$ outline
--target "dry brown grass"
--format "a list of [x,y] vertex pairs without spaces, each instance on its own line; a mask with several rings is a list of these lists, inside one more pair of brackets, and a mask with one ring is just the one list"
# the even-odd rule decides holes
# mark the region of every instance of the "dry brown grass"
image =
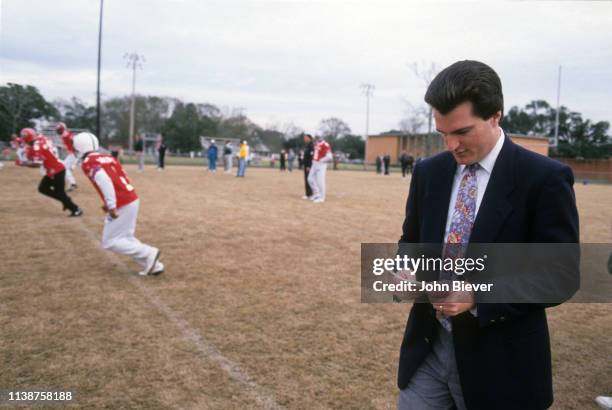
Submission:
[[[397,392],[395,384],[398,351],[409,306],[360,304],[359,269],[360,242],[394,242],[399,237],[408,183],[396,174],[388,177],[349,171],[328,172],[328,202],[318,205],[302,200],[302,173],[284,174],[266,169],[249,169],[245,180],[222,174],[210,175],[201,168],[171,167],[161,174],[150,168],[140,175],[129,165],[128,172],[142,200],[137,236],[162,249],[167,272],[159,278],[132,278],[90,240],[91,233],[99,238],[102,225],[99,197],[78,170],[80,189],[72,197],[86,212],[82,220],[62,217],[59,205],[36,193],[38,171],[7,166],[0,171],[2,236],[0,288],[0,388],[30,389],[34,387],[72,388],[77,391],[82,408],[259,408],[252,395],[179,330],[175,323],[154,306],[132,282],[139,279],[164,304],[223,355],[235,363],[280,404],[289,408],[394,408]],[[594,408],[593,396],[610,392],[610,370],[612,322],[612,305],[569,304],[550,310],[556,396],[555,409]],[[578,185],[577,189],[583,242],[611,242],[612,186]],[[137,266],[122,258],[135,271]]]

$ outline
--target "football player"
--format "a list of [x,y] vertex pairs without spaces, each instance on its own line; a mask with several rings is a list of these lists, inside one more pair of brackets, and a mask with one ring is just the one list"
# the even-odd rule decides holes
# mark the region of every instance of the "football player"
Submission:
[[65,166],[66,170],[66,180],[69,186],[67,192],[70,192],[77,188],[76,181],[74,175],[72,171],[75,166],[77,162],[77,158],[75,154],[73,143],[73,133],[69,131],[64,123],[61,122],[57,124],[56,129],[57,134],[61,137],[64,146],[66,150],[66,155],[63,162]]
[[102,240],[103,248],[116,253],[130,256],[145,269],[138,274],[145,276],[150,275],[160,275],[164,270],[164,266],[159,260],[160,253],[159,249],[140,242],[135,236],[136,225],[140,201],[135,191],[121,165],[114,157],[97,152],[99,147],[99,142],[95,135],[86,132],[77,134],[73,140],[74,146],[82,162],[81,166],[84,173],[92,183],[104,202],[102,209],[107,215],[105,219]]
[[33,166],[40,166],[37,164],[42,163],[44,174],[38,189],[40,193],[62,202],[64,211],[68,209],[71,217],[77,217],[82,215],[82,211],[71,199],[65,192],[65,168],[63,163],[59,160],[54,146],[51,141],[42,135],[38,135],[34,129],[30,128],[25,128],[21,130],[21,137],[26,146],[26,155],[28,160],[37,163]]
[[326,177],[327,163],[333,159],[331,147],[322,137],[317,136],[314,151],[312,164],[308,178],[308,182],[312,189],[313,193],[312,201],[316,203],[321,203],[325,201],[326,193],[326,183],[325,179]]
[[23,139],[19,137],[15,134],[13,134],[11,140],[11,147],[16,151],[16,156],[15,165],[25,165],[27,159],[25,153],[26,150],[23,143]]

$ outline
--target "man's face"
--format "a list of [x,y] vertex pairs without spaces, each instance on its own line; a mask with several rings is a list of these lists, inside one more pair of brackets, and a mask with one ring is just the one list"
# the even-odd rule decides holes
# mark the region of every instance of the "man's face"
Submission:
[[311,142],[311,138],[308,136],[304,136],[303,139],[305,144],[307,144]]
[[443,115],[434,109],[433,111],[437,130],[444,137],[447,148],[453,155],[458,164],[469,165],[480,161],[491,151],[500,135],[499,124],[502,112],[498,112],[490,118],[486,120],[474,115],[472,109],[472,103],[468,101],[461,104],[445,115]]

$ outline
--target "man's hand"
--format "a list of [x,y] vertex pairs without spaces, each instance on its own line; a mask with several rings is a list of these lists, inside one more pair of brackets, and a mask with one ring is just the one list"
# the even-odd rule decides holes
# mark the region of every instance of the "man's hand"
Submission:
[[440,312],[447,316],[455,316],[472,309],[475,305],[473,291],[452,291],[442,298],[433,297],[429,294],[429,298],[435,310]]
[[[393,284],[399,284],[404,281],[409,282],[417,283],[415,275],[408,271],[402,271],[394,273],[387,272],[386,274],[387,276],[386,283]],[[393,298],[395,302],[410,300],[417,298],[421,293],[420,291],[399,291],[393,292]]]

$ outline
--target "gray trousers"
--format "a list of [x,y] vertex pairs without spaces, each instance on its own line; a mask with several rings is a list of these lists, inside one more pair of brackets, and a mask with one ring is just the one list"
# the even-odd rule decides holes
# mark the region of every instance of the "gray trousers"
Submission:
[[433,342],[432,350],[410,380],[406,388],[400,391],[398,406],[398,410],[449,410],[453,409],[466,410],[457,368],[452,333],[448,332],[438,323],[438,335]]

